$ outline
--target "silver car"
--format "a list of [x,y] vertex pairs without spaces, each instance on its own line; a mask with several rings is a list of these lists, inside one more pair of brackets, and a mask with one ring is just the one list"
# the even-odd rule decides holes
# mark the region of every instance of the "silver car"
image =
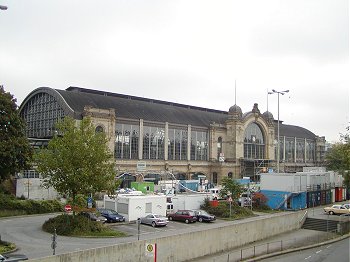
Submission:
[[140,218],[140,223],[143,224],[152,225],[153,227],[160,226],[166,226],[168,222],[167,218],[163,216],[156,214],[150,214]]

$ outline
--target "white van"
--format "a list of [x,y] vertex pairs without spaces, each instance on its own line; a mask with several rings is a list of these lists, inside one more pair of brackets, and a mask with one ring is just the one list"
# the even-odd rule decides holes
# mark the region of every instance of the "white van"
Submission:
[[208,191],[211,195],[211,199],[213,200],[217,200],[221,198],[220,195],[220,188],[212,188],[208,189]]

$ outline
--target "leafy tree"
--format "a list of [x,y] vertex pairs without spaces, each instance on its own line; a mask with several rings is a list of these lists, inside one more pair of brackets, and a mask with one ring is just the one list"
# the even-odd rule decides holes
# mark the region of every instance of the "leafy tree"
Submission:
[[[330,169],[338,172],[343,175],[344,179],[344,183],[345,187],[350,188],[350,146],[349,133],[345,133],[347,134],[341,134],[340,140],[341,142],[334,144],[331,149],[327,152],[326,156],[326,160],[327,166]],[[349,127],[347,127],[347,131],[349,131]]]
[[38,152],[36,156],[37,168],[43,177],[43,186],[48,187],[53,186],[59,193],[70,196],[75,204],[78,194],[88,195],[105,190],[113,193],[117,186],[115,180],[114,161],[113,156],[108,149],[106,135],[102,132],[96,132],[89,118],[84,118],[78,125],[75,120],[69,117],[67,117],[56,124],[57,135],[50,141],[47,148]]
[[228,197],[226,196],[231,195],[232,199],[238,199],[243,190],[242,189],[241,185],[231,178],[225,177],[222,181],[221,183],[223,187],[220,191],[220,196],[223,198]]
[[10,92],[5,92],[3,86],[0,86],[0,182],[8,178],[16,172],[30,167],[33,150],[30,145],[25,133],[25,125],[23,119],[19,115],[16,100]]

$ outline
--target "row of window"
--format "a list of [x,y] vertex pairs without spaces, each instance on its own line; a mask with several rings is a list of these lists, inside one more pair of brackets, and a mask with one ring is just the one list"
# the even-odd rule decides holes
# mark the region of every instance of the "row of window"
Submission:
[[[170,160],[188,160],[188,156],[191,160],[197,160],[208,161],[208,141],[209,139],[208,132],[191,130],[190,141],[188,141],[188,133],[187,129],[177,128],[169,128],[167,136],[169,138],[165,141],[166,136],[164,127],[144,126],[142,135],[140,131],[139,125],[125,124],[116,124],[115,157],[118,159],[138,159],[139,145],[139,140],[143,138],[142,159],[158,159],[165,160],[165,146],[168,152],[167,159]],[[190,147],[190,157],[188,154],[188,147]]]

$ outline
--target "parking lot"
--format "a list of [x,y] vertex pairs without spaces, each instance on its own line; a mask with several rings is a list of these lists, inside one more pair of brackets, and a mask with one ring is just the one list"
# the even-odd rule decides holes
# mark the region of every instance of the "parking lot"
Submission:
[[130,236],[134,236],[137,238],[139,234],[140,239],[147,237],[147,238],[152,237],[152,235],[159,237],[161,235],[168,235],[167,233],[172,234],[175,230],[178,233],[191,231],[195,231],[200,229],[202,230],[207,228],[216,227],[218,224],[227,222],[228,221],[218,219],[214,222],[207,223],[205,222],[201,223],[199,222],[191,223],[187,224],[183,222],[172,221],[168,221],[167,226],[161,227],[153,227],[148,225],[140,224],[140,230],[138,227],[137,223],[133,222],[129,223],[119,223],[107,224],[112,228],[119,231],[124,232]]

